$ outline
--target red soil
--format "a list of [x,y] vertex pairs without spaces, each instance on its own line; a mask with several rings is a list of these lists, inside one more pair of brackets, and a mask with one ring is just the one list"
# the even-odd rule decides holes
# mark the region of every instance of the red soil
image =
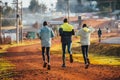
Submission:
[[61,56],[59,56],[57,54],[53,54],[52,55],[53,51],[51,51],[51,70],[47,70],[47,68],[44,68],[42,67],[43,65],[41,53],[42,52],[38,49],[40,48],[40,44],[36,44],[36,45],[27,46],[17,47],[9,48],[7,53],[4,53],[3,57],[7,59],[9,61],[15,65],[15,67],[13,71],[12,69],[13,74],[16,74],[11,77],[14,80],[120,80],[120,67],[107,66],[103,65],[95,65],[91,64],[88,69],[83,68],[85,67],[83,63],[76,62],[72,63],[69,62],[69,59],[66,59],[66,63],[67,67],[65,68],[63,68],[61,67],[62,63],[62,57],[61,59],[62,53]]

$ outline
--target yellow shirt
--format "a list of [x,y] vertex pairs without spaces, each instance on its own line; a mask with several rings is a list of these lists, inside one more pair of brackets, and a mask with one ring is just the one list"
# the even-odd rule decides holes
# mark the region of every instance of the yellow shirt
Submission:
[[63,30],[64,31],[72,31],[73,30],[73,26],[67,23],[63,23],[65,24],[61,25],[61,27]]

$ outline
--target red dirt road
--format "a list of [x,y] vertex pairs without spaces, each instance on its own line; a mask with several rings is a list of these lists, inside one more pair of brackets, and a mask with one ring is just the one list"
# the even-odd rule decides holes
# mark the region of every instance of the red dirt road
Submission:
[[[107,66],[99,65],[92,65],[92,63],[88,69],[86,69],[85,70],[84,65],[85,64],[76,62],[72,63],[71,64],[67,58],[66,63],[67,67],[66,68],[62,68],[61,66],[62,62],[61,56],[56,55],[58,54],[51,54],[51,70],[47,70],[47,68],[43,68],[42,65],[43,65],[42,60],[41,51],[39,51],[40,45],[38,44],[29,46],[21,47],[16,47],[8,49],[8,52],[3,55],[3,57],[10,61],[15,65],[15,69],[11,72],[15,75],[11,77],[12,79],[13,80],[120,80],[120,67]],[[52,51],[50,52],[52,53]]]

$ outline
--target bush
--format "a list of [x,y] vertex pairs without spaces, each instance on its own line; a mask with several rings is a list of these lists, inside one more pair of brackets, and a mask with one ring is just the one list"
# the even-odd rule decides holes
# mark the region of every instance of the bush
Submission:
[[11,26],[15,25],[15,20],[6,20],[6,19],[2,21],[2,26]]

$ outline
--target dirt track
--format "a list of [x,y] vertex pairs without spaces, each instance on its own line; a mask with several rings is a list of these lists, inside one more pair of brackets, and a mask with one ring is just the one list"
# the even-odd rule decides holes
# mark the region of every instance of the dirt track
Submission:
[[51,54],[51,70],[49,71],[45,68],[42,67],[43,64],[42,61],[41,51],[39,51],[40,45],[38,44],[29,46],[21,47],[16,47],[8,49],[8,52],[3,55],[3,57],[12,62],[16,66],[14,70],[12,70],[13,75],[14,74],[11,78],[13,78],[13,80],[120,80],[120,76],[119,71],[120,73],[120,67],[105,66],[99,65],[92,65],[92,63],[88,69],[86,69],[84,68],[84,64],[82,63],[75,62],[71,64],[67,58],[67,62],[66,60],[67,67],[66,68],[62,68],[61,66],[62,62],[61,56],[59,56],[55,54]]

